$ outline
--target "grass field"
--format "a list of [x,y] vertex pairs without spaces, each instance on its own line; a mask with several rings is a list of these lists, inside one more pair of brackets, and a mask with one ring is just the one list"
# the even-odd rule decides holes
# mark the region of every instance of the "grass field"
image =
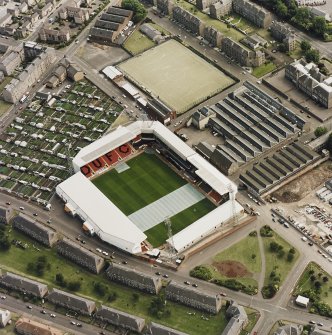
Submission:
[[259,78],[271,72],[276,69],[276,65],[272,62],[268,62],[268,63],[262,65],[258,67],[253,68],[252,74],[257,78]]
[[321,280],[319,281],[322,283],[320,297],[322,302],[324,302],[332,308],[332,287],[331,285],[332,281],[332,277],[317,264],[312,262],[310,262],[302,274],[294,289],[294,295],[298,295],[305,291],[313,289],[315,291],[314,281],[310,280],[311,275],[308,271],[313,270],[316,278],[318,279],[321,278],[317,275],[320,273],[322,274],[321,277],[322,278],[326,276],[329,282],[325,283]]
[[283,246],[283,250],[287,253],[292,246],[275,232],[274,233],[273,237],[264,237],[263,240],[264,248],[266,263],[266,269],[265,274],[264,285],[268,285],[271,279],[270,274],[274,268],[279,275],[280,279],[280,287],[294,265],[299,256],[299,252],[296,250],[293,261],[291,262],[287,262],[286,255],[280,259],[275,253],[270,252],[270,242],[277,242],[278,244]]
[[125,42],[123,46],[124,48],[125,49],[133,55],[136,55],[154,46],[155,46],[155,42],[154,42],[145,35],[140,32],[141,31],[135,30],[128,38]]
[[[225,279],[234,278],[245,285],[250,285],[258,288],[258,283],[253,277],[258,274],[261,270],[261,256],[258,243],[258,238],[256,237],[247,236],[242,240],[216,255],[213,259],[213,263],[218,263],[226,261],[233,261],[241,263],[252,274],[247,276],[241,277],[227,277],[221,273],[213,266],[209,265],[209,267],[213,272],[213,277],[217,279]],[[255,259],[251,256],[255,253]]]
[[[111,307],[119,309],[131,314],[143,317],[147,322],[152,321],[163,324],[182,331],[192,335],[201,335],[203,329],[206,334],[213,335],[221,334],[227,322],[224,312],[224,308],[217,316],[208,316],[209,322],[201,318],[202,313],[198,313],[197,310],[167,301],[167,305],[171,312],[171,316],[160,320],[149,315],[148,309],[154,296],[149,294],[145,294],[141,292],[128,287],[116,284],[107,280],[104,274],[96,275],[86,271],[69,261],[57,255],[55,249],[49,249],[15,231],[8,231],[10,239],[16,239],[27,243],[29,247],[25,250],[12,246],[10,250],[6,252],[0,252],[1,268],[20,274],[45,283],[52,287],[61,288],[55,284],[55,274],[61,272],[67,281],[81,281],[81,288],[77,294],[84,296]],[[27,264],[30,262],[35,262],[38,256],[47,256],[47,260],[51,265],[50,270],[45,272],[43,276],[37,278],[31,275],[27,275]],[[104,284],[108,287],[108,292],[105,296],[99,296],[94,292],[93,285],[97,281]],[[115,301],[111,302],[108,301],[108,294],[114,292],[118,293]],[[138,301],[133,299],[133,293],[138,293],[139,297]],[[33,245],[40,250],[33,248]]]
[[158,97],[178,113],[182,113],[200,102],[230,86],[234,81],[223,73],[179,43],[173,39],[166,42],[120,64],[119,67],[127,76],[139,85],[151,90],[152,94]]
[[[188,226],[192,223],[205,215],[215,208],[215,206],[212,202],[207,199],[204,199],[199,202],[183,211],[170,218],[172,225],[172,233],[175,234],[182,230]],[[168,237],[167,233],[167,229],[164,223],[161,223],[144,232],[147,236],[148,241],[155,247],[157,247],[164,243]]]
[[138,210],[146,206],[164,196],[182,186],[186,184],[186,181],[182,179],[158,158],[154,155],[144,153],[131,159],[127,163],[131,168],[127,170],[119,173],[114,169],[93,180],[94,185],[98,187],[124,214],[129,215]]

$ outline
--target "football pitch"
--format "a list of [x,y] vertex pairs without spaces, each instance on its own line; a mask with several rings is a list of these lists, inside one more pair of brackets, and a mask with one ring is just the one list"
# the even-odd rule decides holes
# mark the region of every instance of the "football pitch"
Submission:
[[231,78],[175,40],[170,40],[118,65],[120,70],[131,80],[139,86],[144,87],[151,91],[153,96],[158,97],[178,113],[182,113],[189,109],[193,106],[220,92],[234,83]]
[[111,200],[124,214],[129,215],[157,200],[187,183],[184,179],[181,178],[164,163],[154,155],[144,153],[125,162],[131,168],[120,173],[114,169],[93,180],[93,184]]

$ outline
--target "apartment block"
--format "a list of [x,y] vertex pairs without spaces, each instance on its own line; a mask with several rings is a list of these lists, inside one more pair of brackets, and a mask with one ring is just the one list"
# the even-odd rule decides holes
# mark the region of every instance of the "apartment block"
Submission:
[[44,26],[39,30],[39,37],[40,41],[46,42],[49,43],[55,43],[55,44],[59,43],[68,42],[70,39],[70,34],[69,30],[64,28],[59,30],[55,30]]
[[243,45],[239,43],[234,41],[230,38],[227,37],[222,40],[222,50],[227,56],[231,58],[236,62],[240,63],[241,66],[246,66],[257,67],[265,63],[265,53],[261,51],[254,51],[249,49]]
[[222,17],[227,15],[231,13],[233,0],[220,0],[220,1],[213,3],[210,6],[210,15],[212,18],[219,19]]
[[276,21],[272,21],[270,28],[271,35],[278,41],[284,43],[287,49],[287,51],[291,51],[295,49],[297,40],[295,35],[291,29],[287,27],[281,22]]
[[212,27],[205,27],[203,36],[206,41],[207,41],[215,47],[216,47],[220,48],[222,43],[223,36],[219,31]]
[[[17,77],[12,79],[10,83],[6,85],[3,91],[3,99],[8,102],[15,103],[23,96],[25,92],[29,90],[32,86],[49,68],[54,62],[56,58],[55,49],[42,47],[40,53],[30,63]],[[28,51],[26,46],[33,42],[29,42],[24,45],[25,50],[24,53],[29,55],[29,52],[37,52],[38,49],[36,45],[33,48],[33,50]]]
[[18,66],[20,65],[24,58],[23,44],[20,44],[20,45],[13,49],[9,49],[0,59],[0,71],[1,71],[7,76],[11,75]]
[[173,19],[181,25],[182,25],[187,29],[188,29],[193,33],[200,36],[203,36],[204,32],[205,24],[198,18],[194,15],[192,14],[188,11],[178,6],[176,6],[173,10]]
[[168,15],[172,14],[174,6],[174,2],[171,0],[157,0],[157,9],[162,13],[166,15]]
[[210,7],[210,5],[211,5],[219,1],[220,0],[196,0],[196,5],[198,9],[203,10],[204,10]]
[[259,27],[266,28],[271,24],[272,20],[272,14],[268,11],[254,3],[247,0],[233,0],[233,11],[242,16]]
[[308,63],[300,60],[287,65],[285,68],[285,77],[291,81],[294,85],[314,100],[318,102],[326,108],[330,108],[332,105],[332,76],[327,77],[320,73],[317,65],[313,63]]

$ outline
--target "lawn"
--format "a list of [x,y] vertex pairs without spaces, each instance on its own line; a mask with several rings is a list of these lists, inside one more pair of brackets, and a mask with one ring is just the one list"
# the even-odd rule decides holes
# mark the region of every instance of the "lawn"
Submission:
[[317,275],[320,273],[322,274],[321,277],[322,278],[326,276],[329,282],[325,283],[321,280],[319,281],[322,283],[320,296],[322,301],[329,305],[332,309],[332,287],[331,285],[332,281],[332,277],[317,264],[313,262],[310,262],[302,274],[294,289],[294,295],[298,295],[305,291],[312,289],[315,289],[314,284],[315,281],[311,281],[310,278],[311,277],[310,270],[313,270],[316,278],[321,278]]
[[157,200],[171,192],[186,184],[185,180],[181,178],[167,166],[167,165],[154,155],[144,153],[126,162],[131,168],[127,170],[119,173],[114,169],[93,180],[94,185],[98,187],[124,214],[129,215]]
[[[170,218],[172,226],[172,231],[173,235],[177,233],[185,228],[195,221],[202,217],[214,209],[215,205],[207,199],[204,199],[199,202],[181,212]],[[167,229],[163,222],[144,232],[147,236],[148,241],[155,247],[162,245],[168,238]]]
[[[292,246],[275,232],[273,232],[273,237],[263,237],[264,251],[265,252],[266,266],[264,285],[267,285],[271,283],[270,273],[275,269],[280,278],[279,286],[281,286],[283,282],[294,265],[299,256],[299,251],[295,250],[294,258],[292,262],[287,261],[286,256],[288,252]],[[278,257],[276,253],[272,253],[270,250],[270,242],[275,242],[282,246],[285,254],[282,258]]]
[[154,46],[155,46],[155,42],[154,42],[145,35],[140,32],[141,31],[135,30],[128,38],[123,45],[125,49],[133,55],[136,55]]
[[[213,263],[208,266],[212,270],[214,279],[220,279],[224,280],[229,279],[235,279],[239,282],[245,285],[249,285],[253,286],[257,288],[258,286],[256,279],[252,278],[256,275],[258,275],[261,270],[261,256],[259,248],[258,240],[257,236],[247,236],[242,240],[223,251],[216,255],[213,259]],[[248,272],[246,275],[241,276],[227,276],[219,271],[215,265],[219,264],[226,261],[237,262],[241,263]]]
[[272,62],[268,62],[258,67],[253,68],[252,74],[257,78],[259,78],[271,72],[276,69],[276,65]]
[[157,30],[166,35],[171,35],[171,33],[159,25],[155,23],[152,22],[148,24],[150,25],[156,29]]
[[229,27],[225,23],[218,20],[212,18],[208,15],[200,11],[192,4],[184,0],[176,0],[176,4],[192,13],[197,17],[203,21],[207,26],[211,26],[213,27],[227,37],[230,37],[236,41],[243,39],[246,36],[233,28]]
[[207,62],[180,43],[172,39],[149,50],[138,56],[125,61],[118,66],[125,76],[132,80],[140,86],[145,88],[153,95],[159,98],[178,113],[182,113],[201,102],[225,89],[235,82],[219,70],[213,65]]
[[[217,316],[211,316],[207,315],[209,322],[201,318],[202,313],[190,308],[167,301],[167,305],[171,311],[171,316],[160,320],[150,316],[148,312],[148,308],[154,296],[140,292],[125,286],[119,285],[109,281],[106,277],[104,273],[97,275],[91,273],[84,270],[75,264],[57,255],[54,249],[49,249],[15,231],[9,230],[10,239],[17,239],[28,244],[28,248],[25,250],[12,246],[9,251],[0,253],[1,264],[1,268],[20,274],[45,283],[52,287],[63,289],[55,284],[55,275],[61,271],[66,281],[80,281],[82,287],[77,294],[81,295],[94,300],[98,302],[144,318],[148,321],[152,321],[164,324],[192,335],[202,335],[202,330],[210,335],[217,335],[222,332],[227,322],[225,318],[224,309]],[[50,269],[44,273],[43,277],[37,277],[33,275],[27,275],[27,264],[30,262],[35,262],[38,256],[47,256],[47,260],[51,265]],[[93,288],[93,284],[97,281],[108,286],[108,294],[102,297],[97,295]],[[112,303],[107,301],[108,295],[116,291],[117,297]],[[139,293],[139,300],[134,302],[133,293]]]
[[4,101],[0,100],[0,117],[8,111],[12,105],[13,104],[8,103]]

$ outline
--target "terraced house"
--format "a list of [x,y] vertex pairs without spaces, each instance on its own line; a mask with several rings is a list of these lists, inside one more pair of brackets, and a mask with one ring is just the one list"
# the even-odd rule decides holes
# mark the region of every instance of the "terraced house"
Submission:
[[203,36],[204,32],[205,25],[204,22],[188,11],[178,6],[175,6],[173,10],[173,19],[177,22],[182,25],[193,33],[199,36]]
[[134,316],[124,312],[119,311],[115,309],[108,307],[102,305],[95,314],[95,317],[100,320],[107,322],[115,326],[120,327],[134,331],[140,333],[142,332],[145,326],[145,320],[142,318]]
[[31,237],[47,246],[51,247],[56,243],[57,239],[57,235],[55,231],[49,228],[29,217],[23,214],[20,214],[13,218],[13,226],[14,228],[23,232]]
[[148,329],[147,334],[152,335],[189,335],[189,334],[173,329],[153,322],[148,326]]
[[111,263],[106,272],[108,278],[112,280],[143,291],[153,294],[158,294],[162,286],[161,278],[154,276],[149,275],[127,267],[119,264]]
[[46,298],[47,300],[56,305],[61,306],[80,313],[86,315],[91,315],[95,311],[96,307],[95,302],[60,290],[54,288],[50,290],[50,291]]
[[0,285],[7,288],[37,297],[42,298],[47,294],[48,290],[48,286],[38,282],[6,271],[0,270]]
[[91,252],[72,241],[66,238],[64,238],[57,244],[56,248],[58,253],[66,257],[76,263],[86,268],[94,273],[99,273],[103,267],[104,267],[105,263],[103,258]]
[[217,314],[220,310],[222,306],[222,300],[220,295],[213,295],[202,292],[190,286],[186,286],[173,282],[171,282],[166,288],[166,295],[167,299],[178,302],[191,307],[208,312],[208,313]]

